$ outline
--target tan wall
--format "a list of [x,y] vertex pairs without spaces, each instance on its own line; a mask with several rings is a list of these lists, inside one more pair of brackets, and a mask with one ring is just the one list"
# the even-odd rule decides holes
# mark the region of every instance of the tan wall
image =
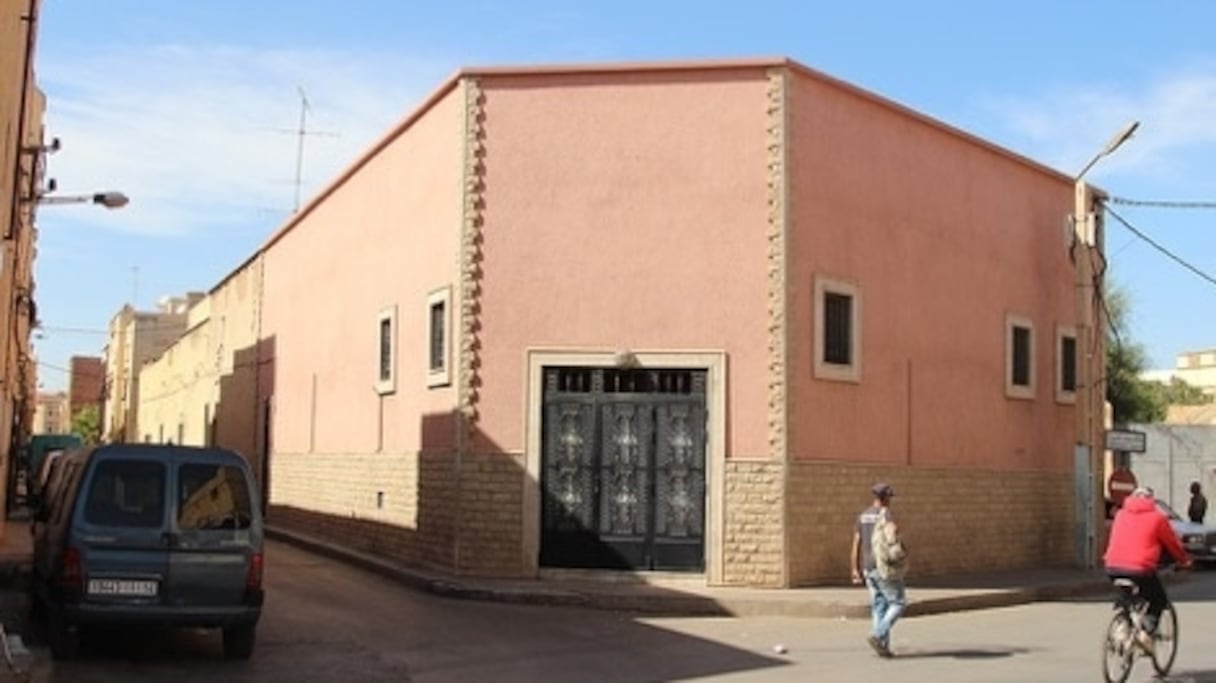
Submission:
[[66,393],[61,392],[53,394],[39,394],[37,400],[31,431],[35,434],[45,434],[66,433],[70,431],[71,423],[70,403]]
[[138,440],[162,441],[167,440],[188,445],[212,445],[236,450],[246,456],[260,476],[260,455],[257,438],[256,369],[255,353],[262,259],[255,258],[234,273],[190,309],[187,318],[191,326],[157,357],[143,364],[139,379]]
[[893,505],[910,550],[912,576],[999,569],[1073,565],[1078,561],[1073,529],[1072,477],[1066,474],[947,468],[800,462],[790,466],[788,525],[790,586],[848,582],[850,542],[858,514],[871,503],[870,488],[875,481],[890,481],[897,492]]
[[30,350],[33,293],[32,268],[35,234],[32,195],[38,185],[37,156],[23,151],[37,147],[41,142],[45,97],[36,87],[31,56],[33,52],[31,29],[38,23],[24,19],[36,17],[40,3],[27,0],[0,0],[0,93],[0,231],[4,236],[0,251],[0,331],[0,371],[3,381],[0,385],[0,511],[6,507],[8,465],[12,446],[23,442],[30,433],[36,405],[35,367]]
[[[173,312],[152,312],[136,311],[126,305],[113,319],[110,326],[110,340],[106,350],[106,376],[108,391],[105,404],[106,420],[110,440],[133,442],[142,441],[146,433],[140,430],[139,410],[141,405],[141,373],[145,364],[157,358],[185,333],[188,316],[183,303]],[[164,440],[178,441],[176,420],[171,431],[166,430]]]

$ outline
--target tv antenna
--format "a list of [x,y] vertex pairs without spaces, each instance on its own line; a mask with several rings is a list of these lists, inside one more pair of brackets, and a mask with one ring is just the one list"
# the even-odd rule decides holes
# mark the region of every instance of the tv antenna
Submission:
[[300,100],[300,110],[298,127],[294,130],[288,129],[279,129],[280,132],[293,134],[297,136],[297,149],[294,182],[295,192],[292,212],[297,213],[300,207],[304,159],[305,139],[308,135],[331,137],[340,137],[336,132],[312,130],[307,128],[307,118],[312,109],[307,96],[302,86],[296,86]]

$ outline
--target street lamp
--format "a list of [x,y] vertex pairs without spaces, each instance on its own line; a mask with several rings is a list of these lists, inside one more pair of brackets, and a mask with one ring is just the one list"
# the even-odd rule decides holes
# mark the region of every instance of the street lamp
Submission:
[[[1074,178],[1074,244],[1080,248],[1076,254],[1077,341],[1082,357],[1078,363],[1079,403],[1076,413],[1076,439],[1079,448],[1085,449],[1090,493],[1086,501],[1086,566],[1095,567],[1102,552],[1103,535],[1097,532],[1105,526],[1105,469],[1104,448],[1099,450],[1095,415],[1104,415],[1105,411],[1096,407],[1106,405],[1096,384],[1097,367],[1103,367],[1102,358],[1104,347],[1094,329],[1097,318],[1096,283],[1091,252],[1100,249],[1097,221],[1093,211],[1093,193],[1082,177],[1099,161],[1114,152],[1135,133],[1140,124],[1134,120],[1117,133],[1082,169]],[[1100,495],[1103,505],[1097,504]]]
[[91,194],[61,196],[39,195],[35,201],[39,204],[53,205],[60,204],[89,203],[100,205],[108,209],[121,208],[129,203],[129,199],[125,194],[115,191],[108,191]]

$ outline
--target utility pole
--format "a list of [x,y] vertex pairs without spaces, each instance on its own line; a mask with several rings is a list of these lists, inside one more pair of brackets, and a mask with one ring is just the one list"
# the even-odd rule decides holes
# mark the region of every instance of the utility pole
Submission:
[[1072,218],[1074,233],[1076,276],[1075,282],[1077,313],[1078,376],[1079,393],[1076,408],[1076,440],[1078,448],[1082,450],[1089,471],[1084,473],[1088,479],[1088,495],[1083,503],[1084,507],[1086,545],[1085,566],[1092,568],[1097,567],[1105,546],[1105,451],[1103,435],[1105,431],[1104,414],[1106,380],[1101,376],[1105,365],[1105,344],[1098,323],[1101,319],[1098,309],[1101,283],[1094,271],[1094,257],[1102,248],[1100,215],[1095,210],[1095,194],[1082,177],[1102,158],[1109,155],[1130,138],[1140,124],[1134,121],[1113,137],[1099,153],[1094,156],[1074,179],[1074,209]]

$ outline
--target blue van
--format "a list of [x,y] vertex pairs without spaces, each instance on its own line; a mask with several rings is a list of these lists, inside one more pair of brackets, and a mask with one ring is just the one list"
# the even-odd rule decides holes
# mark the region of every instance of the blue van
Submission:
[[115,444],[61,454],[34,517],[33,605],[46,616],[52,656],[60,660],[76,656],[82,626],[126,623],[221,628],[225,657],[247,659],[252,653],[263,601],[263,522],[258,492],[246,460],[235,452],[219,449],[147,444]]

